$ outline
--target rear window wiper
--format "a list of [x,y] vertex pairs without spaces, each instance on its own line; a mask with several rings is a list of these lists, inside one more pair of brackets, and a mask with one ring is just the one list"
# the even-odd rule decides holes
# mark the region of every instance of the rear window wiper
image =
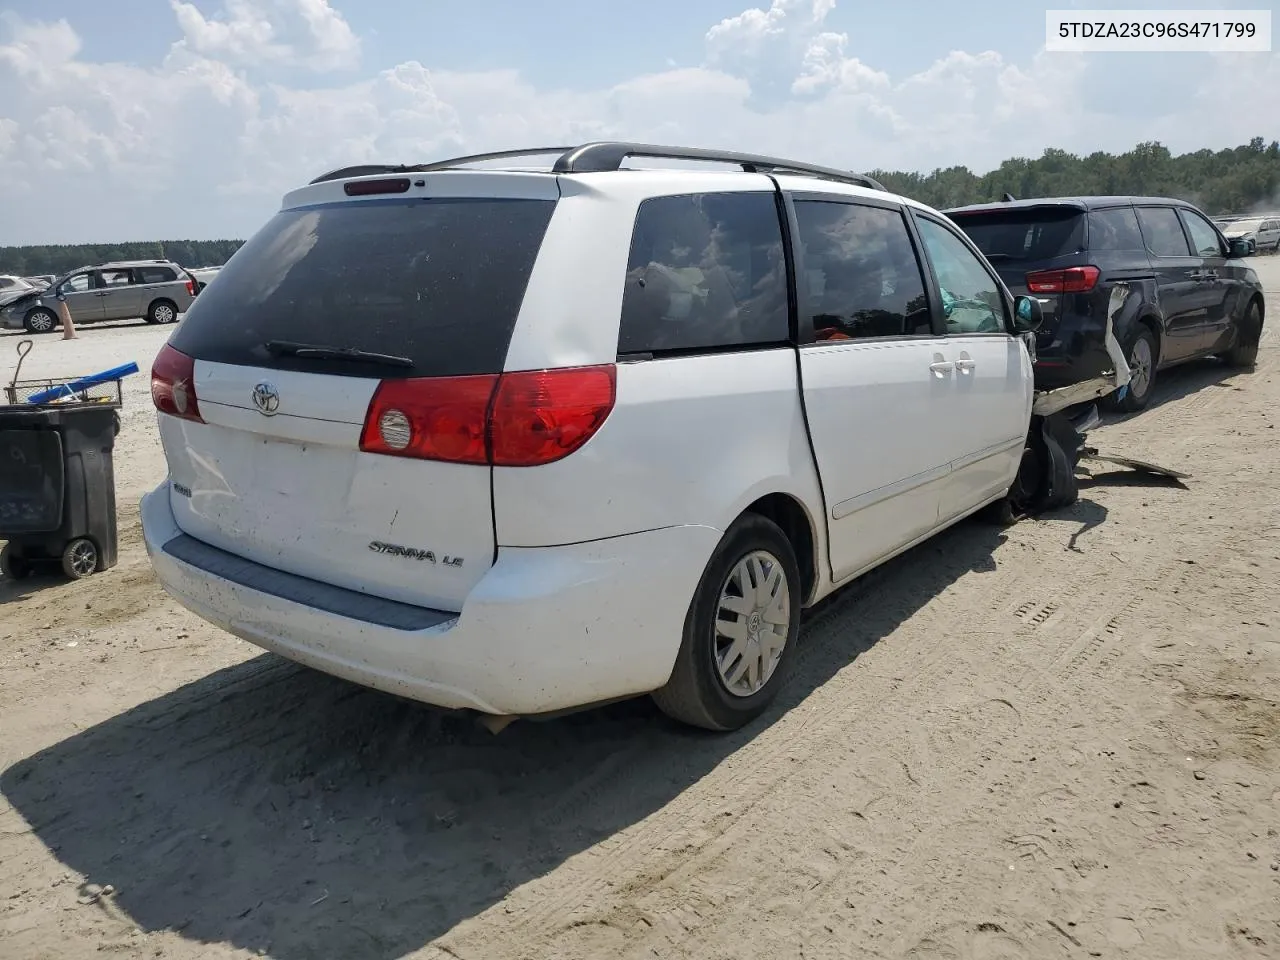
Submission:
[[264,344],[265,348],[274,357],[289,356],[308,359],[360,362],[404,368],[411,368],[415,366],[414,361],[407,357],[380,353],[351,348],[346,348],[289,341],[271,340]]

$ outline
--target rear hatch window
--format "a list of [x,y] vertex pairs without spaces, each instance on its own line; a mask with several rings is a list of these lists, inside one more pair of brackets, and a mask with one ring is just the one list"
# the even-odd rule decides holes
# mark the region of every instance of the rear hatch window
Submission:
[[1085,250],[1085,212],[1073,207],[1049,206],[953,215],[952,219],[961,227],[998,270],[1017,264],[1015,271],[1024,271],[1026,263],[1037,263],[1077,254]]
[[[353,201],[282,211],[242,247],[195,302],[172,338],[171,345],[191,357],[213,362],[358,377],[428,377],[501,372],[532,268],[555,206],[554,200],[433,198]],[[270,341],[311,344],[397,356],[410,362],[399,367],[302,358],[267,349]]]
[[[1048,205],[1041,207],[1023,207],[952,215],[952,219],[966,232],[995,268],[1013,295],[1018,296],[1030,294],[1026,276],[1047,270],[1055,270],[1079,264],[1086,244],[1087,232],[1085,212],[1079,208],[1063,205]],[[1038,345],[1043,348],[1053,341],[1063,311],[1062,294],[1038,294],[1043,310],[1043,321],[1037,336]]]

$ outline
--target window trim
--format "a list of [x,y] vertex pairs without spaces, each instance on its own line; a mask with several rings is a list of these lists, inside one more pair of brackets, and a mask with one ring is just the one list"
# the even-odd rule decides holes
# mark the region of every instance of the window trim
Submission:
[[957,238],[975,257],[979,265],[996,285],[1003,305],[1003,331],[977,332],[966,333],[947,331],[942,306],[940,283],[926,244],[920,234],[920,244],[926,255],[929,272],[929,283],[937,303],[936,318],[942,332],[938,335],[950,338],[966,338],[989,337],[998,335],[1010,338],[1019,336],[1013,326],[1013,297],[1007,286],[990,265],[986,258],[968,236],[957,226],[948,224],[944,215],[935,215],[920,209],[907,206],[911,219],[931,222]]
[[[628,245],[627,267],[630,263],[631,250],[640,213],[645,203],[661,200],[709,196],[771,196],[782,248],[786,306],[786,335],[781,339],[742,343],[626,351],[621,350],[623,316],[620,303],[616,353],[616,363],[631,363],[776,350],[780,348],[792,349],[796,342],[796,287],[789,220],[781,203],[776,183],[771,188],[740,190],[708,190],[667,193],[645,197],[638,202],[632,219],[630,240]],[[622,277],[623,297],[621,302],[625,303],[627,269],[625,265]]]
[[852,338],[848,340],[817,341],[813,321],[813,312],[808,303],[807,290],[802,292],[798,278],[803,275],[804,259],[798,243],[792,243],[795,272],[792,280],[796,303],[796,344],[802,348],[848,347],[854,344],[930,340],[939,338],[940,302],[931,287],[929,274],[924,259],[921,241],[906,213],[906,205],[877,197],[858,197],[811,191],[784,191],[784,198],[793,239],[799,236],[799,227],[795,204],[799,202],[816,202],[875,208],[897,213],[901,219],[914,254],[926,296],[930,317],[931,332],[926,334],[903,333],[876,337]]
[[[1224,248],[1224,239],[1220,231],[1213,225],[1211,220],[1191,207],[1180,206],[1176,208],[1178,215],[1188,239],[1188,244],[1192,251],[1191,256],[1201,259],[1223,259],[1226,255]],[[1214,255],[1205,254],[1196,250],[1189,220],[1189,216],[1197,216],[1209,226],[1218,241],[1218,253]]]
[[[1143,234],[1144,246],[1149,257],[1154,259],[1168,261],[1182,259],[1193,259],[1198,257],[1192,250],[1192,241],[1185,224],[1179,214],[1179,206],[1175,204],[1157,204],[1148,203],[1133,205],[1139,220],[1139,227]],[[1145,209],[1157,210],[1162,209],[1172,210],[1184,237],[1188,252],[1183,254],[1176,254],[1168,255],[1156,253],[1150,246],[1141,222],[1141,212]]]

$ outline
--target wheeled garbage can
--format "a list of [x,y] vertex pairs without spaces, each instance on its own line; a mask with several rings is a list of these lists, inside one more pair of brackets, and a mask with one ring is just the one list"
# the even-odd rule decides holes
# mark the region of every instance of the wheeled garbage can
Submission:
[[120,381],[63,396],[44,404],[23,400],[22,391],[39,399],[57,386],[57,380],[14,385],[6,390],[10,403],[0,406],[0,539],[7,542],[0,552],[0,568],[8,579],[22,579],[46,565],[61,568],[68,577],[79,579],[117,564],[118,542],[113,463],[114,440],[119,431]]

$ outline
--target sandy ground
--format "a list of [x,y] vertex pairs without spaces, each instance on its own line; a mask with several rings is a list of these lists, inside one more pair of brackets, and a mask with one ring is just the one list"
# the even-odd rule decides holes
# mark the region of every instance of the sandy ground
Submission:
[[[79,583],[0,584],[0,954],[8,960],[96,957],[457,958],[911,958],[915,960],[1118,957],[1158,960],[1280,957],[1280,442],[1280,338],[1270,331],[1256,372],[1236,375],[1209,360],[1163,377],[1156,408],[1093,435],[1108,450],[1178,466],[1194,476],[1182,489],[1115,473],[1096,476],[1073,509],[1000,531],[968,522],[857,583],[808,617],[796,676],[770,720],[728,737],[703,736],[668,724],[643,700],[552,722],[516,724],[496,738],[473,724],[297,668],[206,626],[168,600],[154,582],[138,538],[136,499],[164,474],[143,376],[131,380],[117,458],[123,534],[120,567]],[[138,326],[84,329],[78,342],[41,338],[28,372],[79,373],[134,359],[146,370],[166,331]],[[1280,257],[1255,261],[1280,306]],[[0,377],[7,377],[15,337],[0,336]]]

